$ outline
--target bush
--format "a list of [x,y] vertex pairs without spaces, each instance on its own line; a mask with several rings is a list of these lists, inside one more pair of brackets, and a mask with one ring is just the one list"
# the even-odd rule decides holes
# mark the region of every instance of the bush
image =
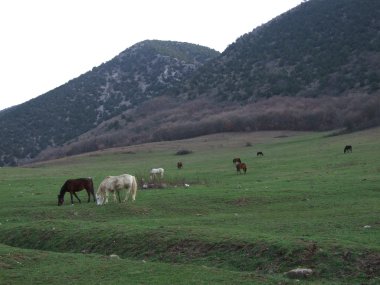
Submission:
[[193,152],[189,150],[184,150],[186,149],[177,151],[176,155],[185,155],[190,154]]

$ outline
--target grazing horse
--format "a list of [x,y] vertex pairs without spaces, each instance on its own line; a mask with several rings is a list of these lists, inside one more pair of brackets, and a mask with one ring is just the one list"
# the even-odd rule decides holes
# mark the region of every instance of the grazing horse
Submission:
[[350,145],[346,145],[344,149],[344,153],[352,152],[352,146]]
[[241,159],[239,158],[234,158],[233,160],[233,164],[235,164],[235,165],[239,163],[241,163]]
[[154,168],[150,170],[150,179],[153,180],[157,178],[158,177],[163,178],[164,176],[164,169],[162,168]]
[[177,167],[178,169],[182,169],[183,165],[183,163],[181,162],[177,162]]
[[263,152],[259,151],[258,153],[257,151],[257,156],[264,156]]
[[90,202],[90,196],[92,195],[95,203],[95,197],[92,178],[79,178],[77,179],[72,179],[66,180],[62,187],[58,196],[58,206],[62,205],[64,202],[64,196],[66,192],[69,192],[71,197],[71,202],[72,206],[74,204],[73,199],[73,194],[81,204],[81,201],[77,195],[76,192],[86,189],[88,196],[88,202]]
[[247,170],[247,165],[244,163],[237,163],[236,166],[237,174],[241,174],[241,170],[245,171],[244,172],[245,175]]
[[137,184],[135,176],[127,174],[123,174],[118,176],[109,176],[104,179],[100,184],[96,193],[97,205],[103,205],[108,203],[108,199],[109,193],[113,193],[114,200],[116,203],[116,194],[118,197],[119,203],[121,203],[120,192],[124,189],[126,190],[126,194],[123,202],[127,202],[128,198],[131,193],[132,197],[132,200],[135,201],[137,190]]

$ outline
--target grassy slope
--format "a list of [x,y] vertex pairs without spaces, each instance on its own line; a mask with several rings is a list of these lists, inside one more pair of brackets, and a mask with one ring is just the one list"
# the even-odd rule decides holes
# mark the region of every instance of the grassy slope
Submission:
[[[380,232],[379,210],[380,128],[343,136],[327,137],[319,133],[289,133],[269,132],[246,134],[223,134],[177,142],[150,144],[55,161],[30,168],[0,168],[0,242],[18,247],[43,250],[47,251],[24,250],[5,246],[0,246],[0,283],[11,284],[37,283],[65,284],[70,278],[78,284],[122,284],[126,281],[137,284],[217,284],[245,284],[293,284],[281,273],[298,266],[312,267],[317,273],[307,284],[353,284],[361,282],[372,284],[379,282]],[[68,195],[65,206],[57,207],[56,194],[66,178],[93,176],[96,186],[105,176],[130,173],[147,179],[150,167],[165,167],[165,180],[171,187],[160,190],[139,190],[135,204],[111,204],[101,207],[91,204],[68,206]],[[248,165],[248,174],[236,175],[231,159],[239,155]],[[195,153],[185,156],[174,156],[175,151],[183,148],[190,149]],[[344,144],[353,144],[353,153],[343,155]],[[123,260],[112,260],[106,257],[113,253],[120,255]],[[184,161],[184,168],[178,171],[175,166],[178,160]],[[265,157],[255,157],[258,150],[264,151]],[[182,186],[184,182],[190,184],[189,189]],[[86,200],[84,191],[79,197]],[[245,147],[248,141],[253,147]]]

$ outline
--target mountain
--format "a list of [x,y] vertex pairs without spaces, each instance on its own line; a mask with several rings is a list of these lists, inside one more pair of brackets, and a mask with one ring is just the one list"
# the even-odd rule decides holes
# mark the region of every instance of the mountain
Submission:
[[206,62],[220,54],[216,51],[205,47],[192,44],[167,41],[160,41],[152,40],[139,43],[127,49],[111,60],[45,94],[18,106],[0,112],[0,127],[2,131],[2,139],[0,143],[0,165],[14,165],[33,158],[42,150],[46,148],[59,146],[68,141],[95,127],[105,121],[154,97],[183,80]]
[[380,17],[380,2],[369,0],[313,0],[307,1],[247,34],[243,35],[227,48],[219,58],[208,65],[201,68],[180,92],[184,96],[192,98],[204,95],[208,96],[213,95],[220,100],[243,101],[254,101],[275,96],[296,96],[303,97],[340,96],[352,93],[364,93],[369,94],[377,92],[380,87]]
[[349,131],[380,125],[380,5],[380,1],[364,0],[309,0],[239,38],[221,54],[205,47],[175,42],[147,41],[135,45],[108,62],[69,82],[25,104],[0,112],[0,124],[2,132],[0,163],[4,165],[14,165],[34,160],[48,159],[111,147],[154,141],[179,139],[226,131],[287,130],[323,130],[342,129]]

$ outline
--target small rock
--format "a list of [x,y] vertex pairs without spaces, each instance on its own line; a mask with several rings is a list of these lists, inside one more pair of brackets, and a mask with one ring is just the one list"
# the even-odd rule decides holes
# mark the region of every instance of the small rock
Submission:
[[289,278],[294,279],[303,278],[307,278],[313,274],[313,270],[312,269],[302,268],[298,268],[291,270],[285,273],[285,275]]
[[111,254],[109,257],[112,259],[121,259],[118,255],[114,254]]
[[370,225],[366,225],[364,226],[362,227],[366,229],[371,228],[371,226]]

